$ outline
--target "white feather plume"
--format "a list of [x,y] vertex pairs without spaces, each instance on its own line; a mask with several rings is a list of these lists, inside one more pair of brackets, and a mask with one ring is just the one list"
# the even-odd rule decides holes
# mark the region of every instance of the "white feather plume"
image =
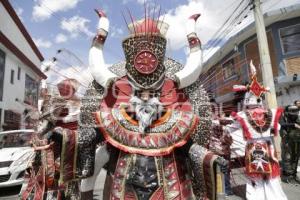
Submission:
[[250,62],[250,69],[252,76],[255,76],[256,74],[256,67],[254,65],[252,59]]

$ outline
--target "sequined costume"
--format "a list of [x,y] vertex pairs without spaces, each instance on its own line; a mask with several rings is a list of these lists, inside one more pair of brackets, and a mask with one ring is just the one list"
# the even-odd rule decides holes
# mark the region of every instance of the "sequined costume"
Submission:
[[[63,182],[67,173],[61,173],[67,171],[61,167],[60,163],[66,160],[64,157],[65,152],[76,147],[77,143],[77,117],[79,109],[78,100],[75,95],[76,87],[76,80],[66,79],[61,82],[57,85],[61,96],[52,96],[46,95],[41,110],[42,112],[40,118],[41,123],[37,129],[38,134],[32,141],[35,152],[35,156],[29,169],[30,173],[28,179],[26,180],[27,186],[22,193],[21,199],[34,199],[38,200],[45,199],[55,199],[59,200],[64,199],[80,199],[79,194],[79,184],[75,181]],[[68,160],[76,159],[76,155],[69,155]]]
[[105,164],[107,171],[103,199],[138,200],[151,199],[155,200],[196,199],[216,199],[217,190],[215,172],[216,165],[226,166],[226,161],[216,155],[205,148],[210,137],[211,111],[208,97],[198,78],[202,68],[201,57],[201,43],[195,32],[195,23],[200,14],[192,15],[187,21],[187,38],[191,49],[184,66],[170,58],[165,57],[166,45],[167,41],[165,35],[168,25],[160,20],[146,18],[129,24],[130,36],[124,40],[122,44],[126,60],[107,68],[104,61],[103,50],[105,41],[108,34],[109,22],[104,12],[96,9],[99,19],[98,29],[89,53],[89,67],[94,79],[82,100],[76,134],[66,134],[62,143],[60,166],[60,181],[65,183],[82,178],[81,187],[81,198],[85,200],[93,199],[93,191],[96,175]]
[[[105,143],[109,158],[107,162],[107,173],[104,191],[104,199],[211,199],[216,199],[216,190],[214,164],[227,164],[223,160],[205,148],[210,134],[211,112],[207,95],[197,79],[201,71],[201,44],[193,28],[198,15],[191,16],[188,21],[189,28],[188,39],[191,51],[185,66],[165,56],[166,40],[163,32],[168,26],[159,20],[143,19],[129,25],[131,35],[122,42],[126,60],[105,69],[103,65],[104,61],[102,54],[102,48],[108,32],[107,19],[103,12],[97,11],[100,18],[98,33],[94,40],[90,53],[90,69],[94,77],[95,81],[82,100],[83,104],[81,111],[81,125],[79,129],[79,144],[76,174],[80,177],[88,177],[93,176],[93,171],[97,165],[94,160],[96,143]],[[163,109],[159,116],[149,126],[141,130],[141,123],[136,110],[132,110],[132,97],[137,97],[140,92],[142,100],[144,92],[149,92],[162,103]],[[86,181],[82,186],[82,196],[86,199],[92,199],[93,185]]]

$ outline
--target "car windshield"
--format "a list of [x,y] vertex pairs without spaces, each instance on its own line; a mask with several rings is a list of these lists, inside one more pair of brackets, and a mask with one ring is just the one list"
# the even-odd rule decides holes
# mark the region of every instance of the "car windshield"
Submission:
[[1,134],[0,137],[0,148],[17,147],[25,147],[30,146],[30,142],[32,138],[33,134],[32,132],[17,132],[13,133]]

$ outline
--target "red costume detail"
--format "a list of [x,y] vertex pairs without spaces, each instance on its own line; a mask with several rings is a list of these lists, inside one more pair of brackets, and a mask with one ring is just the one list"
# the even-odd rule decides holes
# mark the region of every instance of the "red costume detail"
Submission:
[[282,114],[284,110],[283,108],[278,108],[275,115],[274,124],[274,135],[277,136],[279,131],[278,128],[279,121]]
[[194,19],[196,22],[197,20],[201,15],[202,14],[195,14],[193,15],[192,15],[188,18],[190,19]]
[[108,17],[106,15],[102,10],[98,9],[94,9],[94,10],[99,17],[99,18],[104,17]]
[[31,173],[28,185],[26,189],[23,193],[21,199],[23,200],[27,200],[30,196],[30,195],[34,190],[33,200],[39,200],[43,199],[43,197],[45,189],[45,170],[43,167],[39,167],[39,168],[36,174],[34,170],[31,170]]
[[[270,146],[271,144],[267,142],[260,144],[262,143],[257,143],[253,142],[255,143],[249,143],[246,147],[246,152],[245,159],[246,165],[245,163],[246,168],[246,172],[247,176],[251,178],[253,180],[265,178],[274,178],[280,176],[280,167],[278,162],[272,158],[272,150]],[[256,145],[260,145],[265,151],[266,149],[266,154],[262,160],[266,162],[261,162],[261,164],[263,168],[258,168],[258,163],[254,163],[253,160],[256,160],[252,157],[251,153],[251,149],[253,148],[257,148]]]
[[249,89],[255,96],[260,97],[265,91],[266,93],[266,89],[260,84],[259,83],[257,80],[257,79],[256,75],[252,77],[252,81],[249,87]]
[[56,124],[57,127],[60,127],[71,130],[77,130],[78,126],[78,125],[77,121],[71,122],[66,123],[60,120],[60,122],[59,120]]
[[256,108],[254,109],[249,110],[249,113],[251,117],[257,126],[261,127],[265,125],[266,124],[265,113],[267,111],[261,108]]
[[[165,108],[168,109],[184,111],[192,111],[192,107],[187,97],[183,92],[183,91],[177,88],[174,81],[170,79],[166,79],[161,89],[160,102],[162,102]],[[128,81],[127,77],[122,77],[113,84],[109,90],[107,90],[107,94],[106,96],[101,103],[101,110],[104,109],[108,109],[115,108],[119,107],[121,103],[128,103],[132,93],[132,88]]]
[[[99,113],[95,113],[95,117],[99,125],[100,130],[107,142],[108,142],[115,147],[125,152],[137,154],[141,154],[147,156],[161,156],[170,154],[175,148],[183,146],[194,132],[196,127],[199,122],[199,118],[195,115],[189,117],[187,113],[182,112],[181,117],[176,123],[168,132],[162,133],[150,133],[145,135],[140,133],[128,130],[124,128],[113,118],[113,114],[109,112],[105,114],[105,119],[101,116],[101,112],[97,112]],[[164,142],[166,145],[164,145],[160,146],[159,141]],[[119,138],[123,138],[121,142]],[[182,128],[185,131],[181,131]],[[144,142],[146,146],[144,148]],[[173,145],[167,145],[169,143]]]
[[152,20],[153,19],[146,19],[141,22],[142,23],[134,24],[135,28],[135,33],[155,33],[159,34],[160,32],[158,28],[156,27],[158,27],[158,23]]
[[152,52],[145,50],[146,51],[142,51],[137,54],[134,60],[134,66],[138,72],[142,73],[143,74],[150,74],[156,70],[158,63],[158,61],[156,57]]
[[[77,131],[70,130],[68,129],[64,129],[62,134],[63,136],[63,144],[61,152],[60,163],[61,163],[60,170],[60,184],[64,183],[75,178],[76,167],[76,163],[77,153],[76,155],[77,150],[78,140]],[[71,155],[70,151],[71,152],[73,153]]]
[[252,137],[250,133],[246,123],[243,118],[239,116],[236,112],[232,112],[231,114],[234,119],[235,119],[239,122],[242,127],[243,133],[243,137],[244,135],[245,140],[249,140],[253,138]]
[[201,42],[199,38],[197,37],[192,37],[188,38],[189,47],[192,49],[193,48],[196,46],[200,46],[199,45],[201,46]]
[[205,197],[206,195],[207,199],[216,199],[215,196],[215,188],[211,189],[211,185],[214,185],[215,179],[215,172],[212,167],[214,158],[212,158],[216,155],[211,152],[210,152],[205,155],[203,166],[203,175],[205,180],[206,192]]

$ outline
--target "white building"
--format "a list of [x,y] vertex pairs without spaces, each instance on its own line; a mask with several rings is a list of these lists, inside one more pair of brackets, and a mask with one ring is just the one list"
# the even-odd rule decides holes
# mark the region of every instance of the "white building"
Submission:
[[0,3],[0,130],[16,129],[28,127],[30,123],[25,118],[27,109],[37,108],[39,83],[41,79],[45,79],[46,75],[41,71],[39,67],[44,59],[40,52],[34,43],[32,39],[11,5],[8,0],[1,0]]

